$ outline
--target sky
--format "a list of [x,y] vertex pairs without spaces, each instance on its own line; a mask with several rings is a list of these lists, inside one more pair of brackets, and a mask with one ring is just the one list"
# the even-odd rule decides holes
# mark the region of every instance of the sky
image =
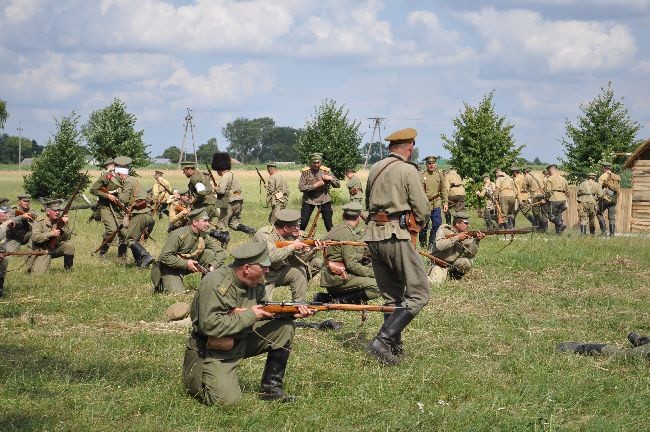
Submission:
[[[616,97],[623,98],[632,119],[642,125],[638,139],[650,136],[650,47],[646,41],[650,40],[650,0],[567,0],[435,1],[197,0],[0,0],[0,99],[6,100],[9,117],[4,132],[16,136],[20,121],[24,135],[44,144],[56,131],[55,119],[75,111],[85,124],[90,114],[119,98],[137,118],[136,129],[143,130],[152,157],[170,146],[182,146],[186,108],[192,108],[196,147],[215,136],[221,150],[228,145],[220,130],[237,117],[272,117],[279,126],[303,127],[323,99],[330,98],[349,109],[350,117],[358,120],[367,142],[374,134],[369,117],[385,117],[381,137],[404,127],[415,127],[420,155],[448,155],[439,136],[453,134],[453,120],[466,103],[476,106],[487,93],[494,91],[495,112],[515,125],[513,133],[517,145],[525,145],[522,156],[552,162],[563,155],[561,140],[565,133],[565,119],[575,122],[581,105],[591,101],[611,81]],[[184,144],[191,149],[189,133]]]

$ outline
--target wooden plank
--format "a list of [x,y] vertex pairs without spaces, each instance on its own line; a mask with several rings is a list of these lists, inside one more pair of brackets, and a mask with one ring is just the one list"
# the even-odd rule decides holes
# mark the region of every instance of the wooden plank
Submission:
[[635,202],[641,201],[646,202],[650,202],[650,191],[634,191],[632,195],[632,201]]

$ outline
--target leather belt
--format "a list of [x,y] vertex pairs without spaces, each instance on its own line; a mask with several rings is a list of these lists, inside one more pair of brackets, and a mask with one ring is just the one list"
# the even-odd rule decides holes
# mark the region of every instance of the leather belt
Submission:
[[401,214],[402,213],[396,213],[390,214],[386,212],[380,212],[370,215],[370,220],[374,221],[375,222],[380,226],[389,222],[390,221],[399,221]]

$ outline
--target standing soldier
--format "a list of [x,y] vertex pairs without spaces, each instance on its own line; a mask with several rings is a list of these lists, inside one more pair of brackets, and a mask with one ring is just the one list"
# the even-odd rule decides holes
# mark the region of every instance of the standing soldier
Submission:
[[15,221],[14,226],[7,233],[6,252],[14,252],[18,251],[21,245],[27,245],[31,239],[32,233],[32,225],[37,216],[35,212],[30,209],[31,196],[27,194],[17,196],[18,200],[17,206],[13,207],[9,214],[10,218]]
[[483,184],[481,190],[476,191],[477,196],[485,199],[485,205],[483,215],[487,230],[496,230],[497,227],[494,219],[496,215],[495,202],[495,184],[491,180],[489,175],[483,175]]
[[[37,219],[34,223],[32,237],[32,249],[35,251],[47,251],[47,254],[30,257],[28,268],[29,272],[34,275],[40,275],[45,273],[49,269],[52,258],[56,258],[63,257],[64,265],[64,270],[71,270],[73,266],[75,248],[71,240],[72,230],[68,224],[68,215],[62,217],[63,226],[60,230],[56,225],[56,222],[59,217],[59,212],[63,211],[60,199],[48,201],[44,203],[46,215],[42,218]],[[56,238],[55,247],[52,249],[50,243],[52,238]]]
[[331,204],[331,198],[329,192],[330,187],[339,188],[340,184],[339,180],[331,173],[330,169],[322,165],[322,153],[314,153],[310,155],[310,166],[303,168],[299,182],[299,190],[303,193],[301,211],[300,230],[304,231],[306,228],[313,211],[316,206],[320,207],[322,217],[326,230],[328,231],[333,227],[332,218],[333,214]]
[[598,199],[602,194],[602,190],[600,184],[595,181],[596,175],[595,173],[589,173],[588,178],[579,185],[577,191],[578,214],[580,219],[580,226],[581,234],[587,235],[587,223],[589,226],[589,231],[591,235],[595,235],[596,209]]
[[192,208],[205,208],[208,214],[211,219],[218,216],[216,204],[216,199],[212,188],[210,179],[205,176],[199,171],[198,171],[195,163],[190,161],[181,162],[183,174],[189,179],[188,188],[192,201]]
[[465,182],[455,169],[450,169],[445,175],[445,179],[449,188],[448,197],[448,207],[445,218],[449,214],[448,225],[451,221],[451,212],[465,211],[466,192],[464,186]]
[[531,224],[533,228],[537,228],[537,223],[532,214],[532,208],[530,194],[533,187],[531,183],[533,181],[532,177],[525,175],[520,167],[511,167],[511,171],[513,172],[513,182],[514,180],[517,196],[517,207],[513,221],[513,227],[515,226],[517,213],[521,212]]
[[152,198],[159,219],[162,219],[163,212],[167,207],[167,201],[172,191],[170,182],[166,179],[163,178],[163,172],[157,169],[154,174],[154,183],[152,189]]
[[603,194],[598,202],[598,219],[601,231],[601,235],[607,235],[605,222],[604,213],[606,210],[608,214],[609,230],[609,235],[614,236],[616,232],[616,207],[618,196],[620,192],[620,185],[621,177],[611,171],[612,162],[601,161],[603,174],[599,177],[598,181],[602,187]]
[[403,349],[401,343],[401,334],[404,329],[430,300],[430,289],[425,267],[416,249],[415,240],[416,232],[426,225],[431,213],[431,207],[416,165],[409,162],[415,147],[416,129],[408,128],[393,133],[385,138],[389,143],[389,155],[372,166],[366,186],[366,205],[370,215],[367,229],[364,238],[368,246],[379,291],[383,297],[386,305],[404,307],[385,317],[384,322],[377,335],[371,340],[366,349],[368,354],[383,363],[393,365],[399,363]]
[[275,212],[285,208],[288,202],[289,193],[289,189],[286,181],[279,171],[275,162],[268,162],[266,167],[269,177],[266,183],[267,199],[267,204],[271,209],[269,214],[268,221],[272,226],[275,222]]
[[216,190],[217,197],[225,199],[228,203],[225,217],[220,213],[220,223],[237,231],[243,232],[249,235],[253,235],[256,230],[241,223],[241,214],[243,206],[243,197],[240,183],[231,170],[231,159],[228,153],[222,153],[224,156],[220,158],[216,157],[219,153],[216,153],[213,158],[212,167],[216,171],[220,178],[219,184]]
[[[120,187],[120,182],[114,171],[115,164],[113,159],[109,159],[103,163],[106,170],[91,186],[90,193],[98,197],[97,206],[101,221],[104,226],[104,230],[103,239],[105,243],[112,234],[117,231],[119,241],[118,248],[118,258],[125,258],[128,247],[124,241],[124,234],[119,228],[124,217],[124,213],[120,206],[118,195]],[[106,243],[102,245],[99,251],[99,257],[104,258],[111,244]]]
[[350,202],[355,202],[363,206],[363,190],[361,181],[357,175],[354,169],[350,168],[346,170],[345,175],[347,180],[346,182],[346,186],[348,189],[350,198]]
[[546,179],[545,185],[546,197],[549,204],[549,219],[555,226],[556,234],[561,234],[566,228],[562,218],[562,214],[566,209],[566,202],[568,190],[568,185],[566,179],[558,172],[557,165],[551,164],[546,168],[549,175]]
[[[0,252],[6,252],[6,236],[7,230],[15,225],[15,221],[9,218],[9,209],[6,205],[8,200],[0,200]],[[8,259],[0,256],[0,298],[3,294],[5,276],[8,266]]]
[[495,184],[497,197],[498,197],[498,204],[505,223],[500,226],[501,229],[510,229],[514,228],[514,224],[516,201],[516,187],[513,179],[504,172],[500,170],[496,170],[496,176],[497,176]]
[[538,231],[545,232],[547,231],[548,221],[545,209],[545,191],[544,189],[545,177],[543,173],[537,171],[533,171],[528,167],[524,169],[525,175],[530,186],[529,191],[531,198],[532,216]]
[[448,190],[447,183],[443,174],[438,169],[436,156],[427,156],[425,159],[426,169],[422,176],[422,183],[431,208],[430,218],[427,218],[427,225],[419,232],[419,242],[422,247],[427,247],[427,230],[430,220],[431,228],[428,244],[430,246],[435,240],[435,235],[439,227],[442,223],[442,213],[448,211]]

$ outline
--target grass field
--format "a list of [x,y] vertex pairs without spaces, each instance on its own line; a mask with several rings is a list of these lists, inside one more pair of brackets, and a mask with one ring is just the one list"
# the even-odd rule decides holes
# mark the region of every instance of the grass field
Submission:
[[[55,260],[48,276],[28,277],[20,260],[13,259],[0,306],[0,431],[192,431],[223,430],[289,431],[534,430],[648,430],[647,402],[650,398],[650,378],[647,361],[623,361],[554,353],[556,343],[568,340],[609,341],[624,347],[626,334],[632,330],[650,333],[650,244],[647,238],[620,237],[609,239],[581,237],[574,231],[561,236],[523,235],[497,254],[506,243],[494,238],[483,240],[474,272],[461,282],[450,281],[432,288],[432,301],[406,330],[404,337],[408,358],[398,367],[383,367],[366,357],[362,348],[382,322],[381,314],[373,314],[361,330],[357,313],[320,313],[315,319],[335,318],[345,323],[340,333],[298,328],[286,377],[286,390],[300,399],[294,404],[260,402],[256,396],[265,359],[260,357],[244,361],[239,373],[245,399],[234,407],[205,407],[184,394],[180,373],[188,328],[165,322],[164,309],[177,300],[191,301],[193,292],[173,297],[152,294],[149,272],[116,263],[114,248],[104,263],[89,254],[99,245],[102,229],[99,223],[87,223],[88,209],[70,217],[75,227],[76,258],[74,272],[64,273],[61,260]],[[259,196],[256,172],[238,171],[246,199],[242,221],[257,228],[265,224],[268,211]],[[16,171],[4,171],[0,173],[0,196],[16,196],[23,184]],[[167,221],[158,222],[148,249],[156,256],[165,238]],[[291,207],[298,208],[297,171],[285,172],[292,188]],[[176,188],[187,182],[179,172],[166,175]],[[246,240],[246,235],[235,233],[230,248]],[[144,184],[152,185],[151,171],[140,171]],[[198,277],[186,279],[191,290],[198,285]],[[483,225],[474,217],[473,228]],[[279,294],[289,298],[288,288]]]

